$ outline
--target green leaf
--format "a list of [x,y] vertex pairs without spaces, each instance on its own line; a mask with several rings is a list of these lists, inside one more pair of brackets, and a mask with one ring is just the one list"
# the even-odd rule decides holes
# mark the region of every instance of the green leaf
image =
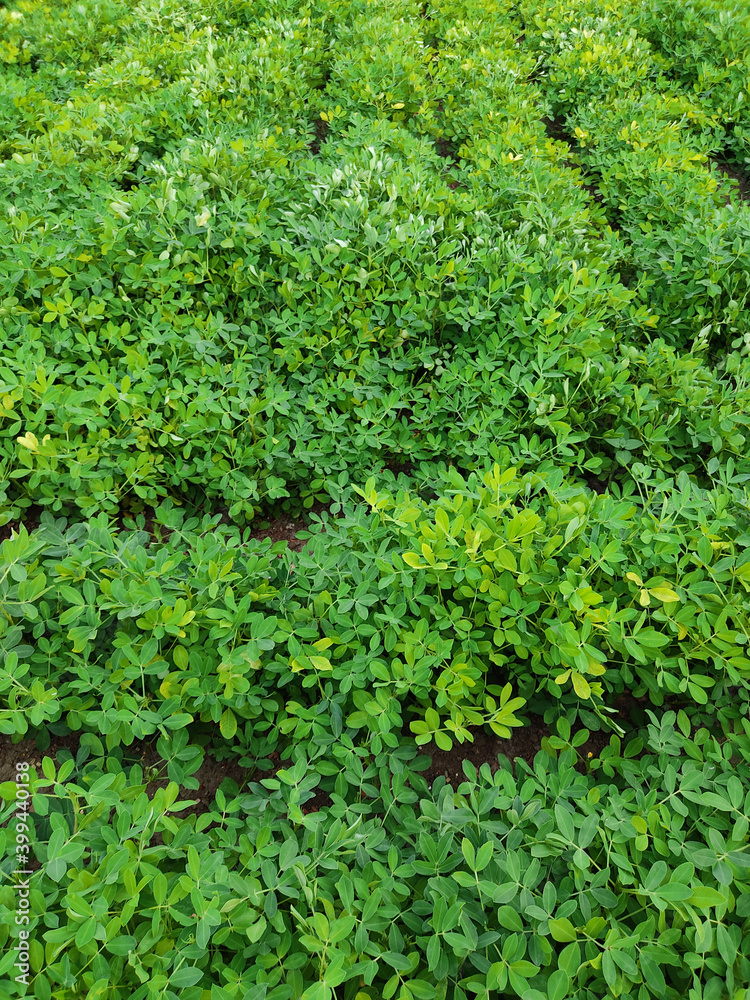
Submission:
[[716,938],[718,950],[722,958],[729,968],[733,968],[737,955],[737,947],[728,928],[723,924],[719,923],[716,927]]
[[731,802],[716,793],[709,791],[705,791],[701,793],[701,801],[705,806],[727,812],[733,812],[733,807]]
[[579,943],[575,942],[567,945],[560,954],[558,961],[558,967],[564,970],[571,979],[575,977],[580,966],[581,960],[581,952]]
[[486,981],[488,990],[499,991],[503,991],[507,983],[507,965],[503,962],[496,962],[491,965],[487,973],[487,977]]
[[459,870],[452,873],[451,876],[459,885],[466,888],[471,887],[476,885],[475,877],[464,871]]
[[199,880],[201,868],[199,853],[193,845],[189,845],[188,850],[188,869],[191,876],[196,882]]
[[223,738],[229,740],[233,738],[237,731],[237,720],[232,710],[227,708],[222,715],[220,721],[220,731]]
[[93,939],[97,928],[97,921],[95,916],[91,916],[84,921],[80,926],[75,936],[75,943],[77,948],[83,948],[87,943]]
[[412,996],[416,1000],[434,1000],[436,993],[435,987],[428,983],[421,980],[409,978],[408,989]]
[[576,838],[576,833],[574,823],[571,814],[566,806],[559,802],[555,806],[554,810],[556,823],[562,835],[568,842],[575,842]]
[[602,954],[602,971],[605,981],[609,987],[613,987],[617,979],[617,968],[614,961],[611,949],[605,949]]
[[646,892],[651,892],[657,889],[667,876],[668,870],[667,864],[662,860],[658,860],[652,867],[644,881],[643,886]]
[[611,951],[611,953],[615,963],[625,975],[633,979],[638,976],[638,968],[634,958],[628,951],[619,948]]
[[498,926],[516,933],[523,933],[524,929],[524,925],[518,912],[508,905],[503,905],[499,907],[497,915]]
[[563,943],[575,941],[577,937],[577,933],[574,926],[568,918],[551,918],[549,921],[550,932],[554,940]]
[[434,709],[428,708],[425,713],[425,722],[429,730],[432,731],[437,730],[440,726],[440,716]]
[[692,898],[693,890],[689,887],[680,883],[669,883],[660,886],[655,892],[662,898],[671,902],[678,902],[687,900]]
[[301,995],[299,1000],[332,1000],[333,994],[332,988],[322,982],[317,982],[306,989]]
[[427,944],[426,955],[429,970],[432,972],[436,969],[441,956],[441,941],[438,934],[434,934],[430,938]]
[[550,975],[547,985],[547,1000],[567,1000],[570,987],[570,978],[564,969],[558,969]]
[[463,838],[461,845],[462,853],[467,864],[472,870],[475,870],[476,855],[475,854],[475,848],[467,838]]
[[[500,906],[509,903],[515,898],[518,893],[518,885],[514,882],[501,883],[496,887],[492,895],[493,903]],[[518,919],[519,926],[515,928],[516,930],[523,929]],[[510,912],[515,913],[515,911]]]
[[700,909],[706,909],[727,903],[724,895],[712,888],[704,886],[693,887],[690,895],[687,900],[691,905]]
[[451,738],[443,731],[438,731],[434,733],[434,740],[439,749],[446,752],[451,750],[453,745]]
[[664,996],[666,993],[666,982],[661,967],[646,954],[644,949],[642,949],[639,958],[640,970],[644,979],[648,984],[653,994]]
[[493,853],[493,846],[492,842],[486,842],[485,844],[481,845],[476,855],[476,859],[475,870],[479,872],[484,870],[491,861]]
[[106,942],[104,947],[114,955],[123,956],[127,955],[137,947],[137,939],[131,935],[120,935]]
[[198,983],[203,977],[203,972],[199,968],[183,966],[170,974],[169,979],[170,986],[177,989],[191,987]]
[[577,842],[580,849],[585,850],[591,843],[597,835],[599,828],[599,820],[598,816],[594,814],[586,817],[578,832]]
[[406,956],[390,951],[380,953],[379,957],[390,966],[397,971],[409,971],[412,966],[412,962]]

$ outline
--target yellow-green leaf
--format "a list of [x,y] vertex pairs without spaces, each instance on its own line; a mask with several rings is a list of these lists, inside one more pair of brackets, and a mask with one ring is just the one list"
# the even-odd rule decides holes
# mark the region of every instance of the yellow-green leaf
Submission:
[[554,940],[560,943],[568,943],[576,940],[577,934],[574,926],[568,918],[550,918],[549,925],[550,932]]
[[571,675],[574,691],[579,698],[588,699],[591,694],[591,689],[589,684],[582,674],[576,671],[572,671]]
[[226,709],[221,718],[220,723],[220,731],[222,736],[226,739],[231,739],[235,734],[237,730],[237,723],[236,718],[231,709]]
[[723,894],[710,887],[702,886],[694,888],[692,894],[687,901],[693,906],[703,909],[705,909],[726,903],[726,899]]
[[501,567],[513,573],[517,572],[517,562],[513,553],[504,548],[494,549],[494,555],[496,563]]
[[679,596],[671,589],[667,587],[657,587],[649,589],[649,593],[658,600],[664,603],[679,602]]
[[439,749],[447,752],[451,750],[453,744],[451,739],[447,734],[442,731],[437,731],[434,735],[435,742]]
[[428,544],[423,542],[421,545],[422,553],[427,562],[433,565],[436,560],[432,548]]
[[23,447],[33,452],[37,451],[38,445],[38,439],[33,433],[27,432],[26,434],[17,438],[17,442]]
[[177,675],[171,672],[161,683],[159,690],[163,698],[167,699],[180,694],[181,686]]
[[648,831],[648,826],[646,820],[642,816],[638,815],[631,816],[631,823],[636,830],[641,834],[646,834]]
[[441,528],[447,535],[450,530],[450,524],[448,516],[444,509],[438,508],[435,514],[436,527]]

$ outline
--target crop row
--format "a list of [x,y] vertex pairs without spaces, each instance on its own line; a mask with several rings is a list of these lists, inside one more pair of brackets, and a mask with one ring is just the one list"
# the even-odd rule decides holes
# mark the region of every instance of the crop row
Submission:
[[[505,1000],[747,1000],[750,971],[750,788],[749,324],[750,213],[741,183],[747,167],[750,22],[743,5],[716,0],[583,2],[347,0],[142,0],[9,0],[0,14],[0,735],[51,750],[28,774],[28,820],[18,819],[17,783],[0,784],[2,877],[29,861],[27,980],[14,979],[16,886],[0,886],[0,995],[66,1000]],[[428,782],[422,748],[460,755],[483,729],[501,741],[542,718],[549,731],[535,760],[462,767],[465,780]],[[246,771],[244,786],[226,779],[211,804],[198,780],[207,745]],[[258,537],[258,521],[308,510],[301,551]],[[596,758],[581,748],[602,729],[614,735]],[[155,744],[157,767],[141,767],[139,743]],[[626,733],[623,695],[643,728]]]
[[154,733],[178,729],[196,719],[220,725],[222,734],[255,758],[309,735],[313,718],[337,737],[347,725],[375,744],[396,747],[407,721],[420,744],[435,739],[440,747],[472,738],[468,727],[486,723],[506,737],[527,700],[535,709],[600,728],[613,698],[627,690],[657,703],[679,694],[729,724],[747,709],[750,663],[746,656],[750,567],[747,512],[729,502],[728,493],[695,489],[686,477],[619,500],[566,483],[561,473],[519,475],[496,467],[482,477],[445,473],[438,499],[428,501],[401,491],[395,496],[367,483],[359,505],[343,490],[335,517],[321,518],[301,553],[255,540],[214,518],[185,520],[183,512],[167,503],[156,511],[157,542],[142,530],[116,532],[105,515],[69,527],[50,518],[31,535],[23,531],[0,548],[0,594],[6,618],[0,627],[5,655],[0,680],[8,705],[0,714],[0,728],[10,734],[63,719],[68,730],[104,733],[110,749]]
[[[665,58],[640,36],[623,45],[625,27],[596,18],[517,38],[518,27],[502,6],[470,30],[473,8],[448,6],[427,16],[409,7],[377,59],[373,43],[389,13],[376,6],[282,16],[259,8],[251,25],[221,12],[181,25],[179,53],[161,7],[132,20],[123,7],[98,7],[97,31],[52,31],[41,7],[20,3],[9,24],[24,40],[4,79],[7,158],[0,169],[12,202],[0,222],[3,337],[2,399],[5,517],[16,518],[31,502],[75,517],[153,506],[163,498],[225,504],[240,521],[285,498],[297,504],[331,499],[325,484],[342,473],[362,479],[385,468],[414,467],[425,482],[441,460],[469,470],[487,457],[533,468],[546,461],[616,480],[641,464],[664,476],[684,470],[709,487],[708,463],[733,456],[744,468],[747,382],[745,334],[748,208],[728,205],[705,161],[725,121],[677,82],[662,80]],[[546,135],[543,116],[566,116],[576,153]],[[589,189],[594,178],[598,200],[621,221],[615,231]]]
[[[588,774],[575,769],[577,753],[564,724],[533,767],[504,760],[495,774],[468,764],[455,791],[439,777],[430,791],[421,775],[425,761],[407,746],[369,758],[349,743],[318,732],[307,753],[298,747],[289,766],[239,792],[228,787],[197,822],[178,817],[188,804],[174,779],[150,797],[142,767],[105,750],[95,735],[57,768],[49,757],[32,787],[43,866],[29,897],[34,913],[43,913],[28,950],[35,995],[44,999],[72,989],[88,997],[181,998],[185,1000],[330,1000],[335,995],[408,1000],[503,996],[542,1000],[604,996],[741,998],[750,973],[748,950],[748,735],[734,736],[723,747],[704,727],[690,736],[690,723],[670,712],[649,724],[646,737],[623,746],[616,735]],[[171,772],[187,783],[199,762],[183,731],[158,743]],[[7,944],[15,904],[13,886],[0,888],[0,940]],[[332,805],[324,812],[305,809],[319,787],[328,788]]]

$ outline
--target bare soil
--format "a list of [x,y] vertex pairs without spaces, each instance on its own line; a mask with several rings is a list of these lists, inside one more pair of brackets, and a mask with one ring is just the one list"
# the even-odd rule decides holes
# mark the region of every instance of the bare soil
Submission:
[[11,521],[0,527],[0,543],[9,538],[15,532],[17,533],[21,525],[25,526],[26,530],[30,533],[35,530],[39,526],[41,515],[44,509],[40,506],[36,505],[31,505],[26,511],[24,516],[21,520]]
[[[27,739],[14,743],[9,735],[0,735],[0,782],[14,781],[16,772],[16,764],[25,762],[41,773],[42,758],[49,757],[56,761],[59,750],[68,750],[75,758],[79,745],[79,737],[76,733],[60,737],[53,736],[47,750],[39,750],[34,739]],[[198,790],[181,788],[180,799],[196,800],[195,804],[182,812],[181,816],[201,813],[210,810],[217,790],[225,778],[231,778],[241,787],[245,782],[248,770],[235,761],[218,761],[207,753],[203,762],[194,776],[200,781]],[[149,795],[153,795],[159,787],[166,787],[169,780],[166,773],[166,763],[157,753],[154,745],[143,741],[135,743],[127,748],[128,756],[141,764],[145,775],[154,767],[163,772],[163,776],[155,778],[149,785]]]
[[319,118],[314,121],[315,138],[311,143],[309,148],[314,157],[320,154],[321,145],[326,142],[330,128],[330,123]]
[[292,551],[299,551],[305,546],[305,540],[297,538],[298,533],[308,527],[306,521],[301,518],[291,518],[283,515],[267,523],[267,527],[261,528],[252,533],[252,537],[259,540],[270,538],[274,543],[285,540]]
[[[470,761],[478,770],[486,762],[493,774],[499,768],[499,757],[504,756],[513,763],[520,758],[531,766],[537,753],[542,749],[542,740],[551,734],[548,728],[538,716],[527,725],[513,730],[509,739],[500,738],[482,727],[472,729],[473,741],[454,745],[450,752],[424,747],[421,752],[430,758],[431,764],[422,774],[430,788],[441,775],[455,788],[464,780],[463,761]],[[214,804],[216,793],[226,779],[230,779],[241,789],[252,779],[271,776],[286,763],[275,751],[262,763],[263,769],[245,766],[237,760],[219,760],[210,752],[220,747],[208,744],[202,765],[193,776],[199,784],[197,789],[181,787],[179,800],[193,802],[179,813],[181,818],[209,812]],[[44,756],[56,760],[59,750],[67,750],[75,757],[79,744],[78,734],[52,736],[48,749],[40,751],[33,738],[14,742],[10,736],[0,734],[0,783],[14,780],[17,763],[25,762],[40,772]],[[166,763],[156,751],[155,742],[139,741],[127,748],[127,758],[143,767],[150,798],[160,788],[168,784]],[[627,732],[633,730],[633,722],[648,705],[647,698],[636,699],[627,693],[614,701],[619,713],[616,720]],[[591,732],[585,744],[578,748],[579,758],[577,769],[585,773],[587,761],[598,756],[610,742],[610,731]],[[302,808],[307,813],[324,810],[332,803],[328,794],[321,789]],[[276,531],[290,530],[281,526]]]
[[[735,190],[736,194],[736,198],[740,201],[750,201],[750,178],[746,172],[741,169],[738,165],[715,157],[711,162],[724,177],[736,182],[737,186]],[[732,196],[728,194],[726,200],[727,205],[731,204],[733,200]]]

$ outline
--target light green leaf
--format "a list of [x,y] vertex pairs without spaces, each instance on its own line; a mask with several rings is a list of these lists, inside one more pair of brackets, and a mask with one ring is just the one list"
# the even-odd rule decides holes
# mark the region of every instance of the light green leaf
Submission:
[[576,941],[577,933],[571,921],[567,918],[551,918],[549,921],[550,932],[554,940],[563,943]]
[[710,887],[703,886],[693,887],[691,894],[688,898],[687,902],[700,909],[706,909],[726,903],[726,899],[723,894]]

